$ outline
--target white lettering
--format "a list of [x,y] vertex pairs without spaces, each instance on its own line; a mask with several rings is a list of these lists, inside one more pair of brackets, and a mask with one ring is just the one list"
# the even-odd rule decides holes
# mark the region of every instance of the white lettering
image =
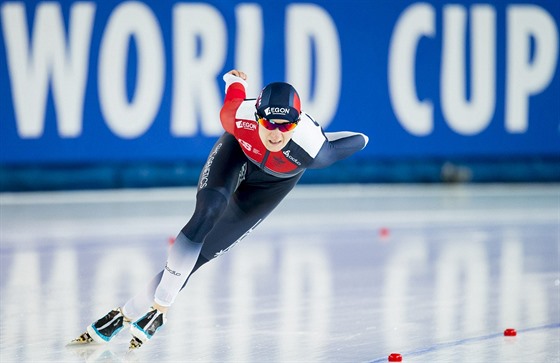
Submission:
[[33,29],[33,35],[29,42],[24,3],[7,3],[1,6],[2,25],[5,42],[8,71],[10,76],[17,130],[20,138],[40,138],[44,133],[45,111],[50,79],[52,83],[53,98],[58,118],[58,130],[61,137],[78,137],[82,131],[82,123],[85,87],[87,78],[89,51],[93,20],[95,12],[95,4],[86,2],[73,4],[69,15],[68,44],[66,40],[60,5],[53,2],[38,4]]
[[[500,30],[505,34],[504,79],[504,126],[507,133],[524,133],[528,130],[530,99],[547,88],[554,78],[558,63],[558,26],[553,15],[537,5],[518,4],[506,7],[505,29],[497,29],[496,11],[491,5],[471,5],[469,10],[463,5],[444,5],[442,9],[441,40],[440,108],[448,127],[460,135],[476,135],[484,131],[495,118],[497,92],[498,49],[496,44]],[[50,120],[45,120],[50,89],[56,115],[56,127],[61,138],[75,138],[82,135],[86,87],[96,6],[94,2],[77,2],[71,5],[66,26],[60,4],[53,2],[38,2],[32,24],[27,24],[26,2],[6,2],[0,6],[7,65],[17,133],[23,139],[41,138]],[[120,138],[141,137],[152,125],[159,112],[166,78],[164,43],[159,23],[149,7],[140,2],[125,2],[115,8],[108,19],[100,44],[98,62],[98,87],[100,108],[109,129]],[[193,137],[199,132],[206,136],[217,136],[223,131],[217,115],[222,104],[221,75],[227,55],[228,30],[223,15],[213,6],[201,3],[179,3],[172,8],[172,43],[168,52],[173,56],[170,127],[172,137]],[[326,128],[335,115],[339,103],[342,73],[340,40],[334,21],[325,9],[313,4],[291,4],[286,7],[285,28],[286,79],[298,89],[305,110],[311,112]],[[416,89],[418,65],[425,66],[427,62],[418,62],[417,54],[426,38],[436,38],[435,7],[427,3],[416,3],[405,9],[395,25],[389,49],[388,75],[390,99],[397,120],[408,133],[417,136],[431,135],[434,128],[434,102]],[[248,97],[256,95],[262,86],[265,32],[262,7],[256,3],[235,5],[235,66],[250,73]],[[127,83],[128,54],[133,44],[136,51],[137,65],[136,80]],[[270,113],[284,114],[289,110],[277,108]],[[132,82],[135,90],[128,91]]]
[[[288,6],[286,17],[286,49],[287,79],[298,91],[306,112],[310,113],[325,127],[331,122],[338,108],[341,86],[341,79],[342,75],[340,41],[334,21],[324,9],[316,5],[308,4],[293,4]],[[311,52],[313,46],[315,49],[316,69],[314,90],[312,93],[312,75]]]
[[255,122],[251,122],[240,120],[241,121],[236,121],[236,127],[248,130],[255,130],[257,129],[257,125]]
[[[558,57],[558,30],[552,17],[544,10],[534,5],[512,5],[507,8],[507,49],[506,92],[505,129],[512,133],[524,133],[528,127],[529,97],[538,93],[546,88],[554,76]],[[534,43],[534,54],[531,58],[531,39]]]
[[273,114],[274,115],[286,115],[290,113],[290,108],[278,107],[266,107],[264,111],[265,115],[269,116],[269,115]]
[[[475,135],[485,130],[493,119],[496,106],[496,11],[488,5],[473,5],[470,40],[471,60],[470,95],[467,95],[466,66],[466,10],[458,5],[444,6],[443,15],[442,73],[440,77],[441,87],[440,91],[442,112],[448,125],[457,133],[465,135]],[[554,76],[558,57],[558,30],[553,18],[545,10],[533,5],[517,5],[507,8],[507,39],[505,109],[505,130],[511,133],[524,133],[528,128],[529,97],[542,91],[548,86]],[[425,136],[432,133],[434,125],[434,115],[432,101],[419,101],[415,86],[416,53],[421,36],[433,37],[435,32],[434,8],[427,4],[414,4],[405,10],[396,24],[389,50],[389,87],[391,103],[398,120],[407,131],[416,136]]]
[[252,145],[244,140],[240,139],[238,139],[238,141],[247,151],[251,151],[252,149]]
[[282,153],[287,157],[287,158],[299,166],[301,166],[301,162],[297,159],[290,155],[290,150],[287,150]]
[[[262,8],[256,4],[240,4],[235,7],[236,26],[235,55],[235,68],[243,70],[250,75],[250,79],[246,93],[248,97],[256,97],[259,93],[263,86],[262,73],[264,36]],[[251,22],[246,20],[251,18]]]
[[390,43],[388,72],[390,97],[394,111],[401,125],[410,133],[417,136],[425,136],[431,133],[433,129],[433,107],[432,102],[428,100],[422,101],[418,100],[415,85],[415,67],[416,51],[421,37],[433,37],[435,33],[435,12],[431,4],[419,3],[408,7],[398,20]]
[[221,148],[223,143],[219,143],[215,148],[208,158],[208,159],[201,173],[199,184],[199,189],[205,188],[207,185],[209,173],[215,157]]
[[[101,44],[99,59],[99,96],[102,112],[110,129],[117,135],[124,138],[133,138],[141,136],[151,126],[159,108],[163,91],[165,67],[162,35],[158,23],[149,7],[139,2],[126,2],[116,8],[109,19]],[[129,103],[127,95],[126,78],[126,70],[128,58],[128,51],[131,39],[135,41],[137,48],[138,66],[136,84],[133,100]]]
[[461,5],[449,5],[444,8],[441,86],[441,105],[443,113],[450,127],[459,134],[470,135],[477,134],[484,130],[492,120],[495,108],[496,84],[496,34],[495,30],[496,18],[494,9],[487,5],[476,5],[472,7],[471,28],[471,73],[470,82],[471,88],[470,97],[466,96],[467,85],[465,78],[467,44],[466,39],[466,11]]
[[197,127],[197,116],[199,112],[202,120],[202,132],[207,136],[215,136],[220,134],[223,130],[218,116],[222,105],[221,84],[217,80],[225,61],[227,45],[227,31],[223,17],[215,8],[207,4],[179,4],[174,6],[173,17],[174,80],[171,119],[171,131],[174,136],[180,137],[196,135]]

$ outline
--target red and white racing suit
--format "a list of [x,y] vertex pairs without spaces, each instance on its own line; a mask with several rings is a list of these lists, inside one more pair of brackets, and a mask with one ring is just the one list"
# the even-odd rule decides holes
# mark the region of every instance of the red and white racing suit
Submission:
[[234,136],[241,147],[247,159],[269,174],[282,178],[294,176],[306,169],[323,168],[337,161],[348,157],[366,146],[368,139],[364,134],[352,132],[337,132],[325,133],[317,122],[305,113],[301,113],[301,118],[290,141],[280,152],[271,152],[266,149],[259,136],[258,129],[259,125],[255,118],[255,99],[246,99],[245,90],[245,83],[242,79],[227,73],[224,77],[226,84],[226,94],[224,104],[221,111],[221,121],[226,132]]

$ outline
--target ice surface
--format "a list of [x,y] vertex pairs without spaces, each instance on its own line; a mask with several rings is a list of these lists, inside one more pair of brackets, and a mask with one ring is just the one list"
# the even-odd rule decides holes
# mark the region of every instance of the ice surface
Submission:
[[[137,292],[164,264],[169,241],[187,221],[194,207],[194,188],[48,193],[0,194],[0,362],[297,362],[385,362],[392,351],[402,353],[404,362],[560,362],[560,274],[559,247],[560,185],[374,185],[298,186],[282,205],[246,239],[196,272],[168,315],[168,323],[142,349],[128,354],[129,334],[122,333],[108,345],[67,348],[65,344],[84,331],[86,326]],[[505,328],[516,328],[518,337],[503,337]]]

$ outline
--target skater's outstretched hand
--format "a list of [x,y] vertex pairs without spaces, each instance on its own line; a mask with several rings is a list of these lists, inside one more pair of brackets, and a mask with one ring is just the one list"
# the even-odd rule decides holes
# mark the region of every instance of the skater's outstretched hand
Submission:
[[244,72],[237,70],[232,70],[228,72],[228,73],[240,78],[244,79],[242,80],[247,80],[247,76]]

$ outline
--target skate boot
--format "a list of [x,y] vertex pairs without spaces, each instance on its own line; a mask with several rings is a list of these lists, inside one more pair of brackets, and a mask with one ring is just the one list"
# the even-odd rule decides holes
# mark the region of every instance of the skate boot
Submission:
[[137,349],[145,343],[152,338],[152,337],[166,322],[166,315],[162,312],[152,307],[146,314],[135,322],[131,324],[131,333],[133,337],[130,342],[129,349]]
[[123,328],[125,323],[129,322],[124,316],[120,308],[116,308],[108,313],[103,317],[98,320],[87,327],[85,332],[77,338],[70,342],[70,344],[85,344],[93,342],[100,343],[107,343]]

